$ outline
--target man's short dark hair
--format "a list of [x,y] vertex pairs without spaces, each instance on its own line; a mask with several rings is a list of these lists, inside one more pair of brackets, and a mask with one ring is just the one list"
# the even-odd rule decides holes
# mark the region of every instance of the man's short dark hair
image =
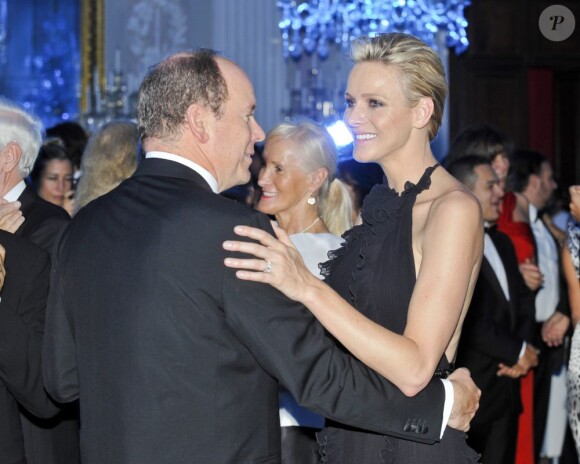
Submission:
[[142,140],[148,137],[163,138],[172,138],[179,134],[184,123],[187,108],[195,103],[211,108],[212,112],[219,118],[223,115],[223,105],[228,97],[227,85],[216,60],[217,52],[207,49],[200,49],[195,51],[177,53],[167,58],[152,68],[145,77],[139,90],[137,109],[138,126],[139,134]]
[[540,175],[543,164],[549,162],[546,156],[536,151],[530,150],[516,150],[513,155],[513,159],[510,168],[510,174],[508,178],[508,184],[513,191],[518,192],[523,192],[527,187],[531,175]]
[[477,155],[485,158],[491,163],[498,154],[502,154],[511,160],[513,148],[513,143],[512,139],[491,125],[485,124],[476,124],[467,127],[455,137],[451,144],[449,152],[445,160],[446,165],[459,158],[470,155]]
[[447,171],[472,191],[477,180],[477,175],[475,172],[475,167],[482,165],[490,165],[490,161],[485,157],[474,154],[466,154],[466,155],[451,162],[446,166]]

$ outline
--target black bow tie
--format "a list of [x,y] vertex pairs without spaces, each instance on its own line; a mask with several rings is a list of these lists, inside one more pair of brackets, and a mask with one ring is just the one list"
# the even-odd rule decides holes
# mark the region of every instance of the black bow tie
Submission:
[[497,224],[492,224],[494,225],[488,225],[484,226],[485,232],[489,234],[489,233],[493,233],[497,232]]

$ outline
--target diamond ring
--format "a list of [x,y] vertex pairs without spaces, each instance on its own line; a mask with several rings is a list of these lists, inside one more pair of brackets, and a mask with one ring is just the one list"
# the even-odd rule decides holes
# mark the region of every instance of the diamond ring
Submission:
[[271,261],[270,261],[266,259],[265,262],[265,268],[263,270],[264,273],[270,273],[272,270],[272,265]]

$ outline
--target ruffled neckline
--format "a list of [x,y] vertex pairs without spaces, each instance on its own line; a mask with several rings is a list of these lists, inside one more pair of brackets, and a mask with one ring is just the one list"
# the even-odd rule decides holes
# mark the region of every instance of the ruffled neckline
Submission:
[[377,185],[372,189],[365,199],[361,211],[363,222],[370,224],[385,222],[389,220],[395,220],[400,216],[403,206],[410,201],[413,202],[418,194],[430,187],[431,183],[431,173],[439,166],[439,162],[433,166],[427,168],[417,183],[415,184],[410,181],[406,181],[404,185],[404,189],[400,194],[390,187],[386,178],[383,184]]
[[[327,279],[340,259],[361,239],[366,244],[365,235],[374,233],[375,226],[390,221],[396,222],[405,209],[405,205],[412,207],[418,194],[430,187],[431,183],[431,174],[441,164],[437,163],[433,166],[427,168],[416,185],[408,180],[404,186],[404,191],[399,195],[394,189],[389,186],[386,177],[383,184],[376,185],[366,197],[361,210],[362,224],[355,226],[342,235],[344,242],[341,248],[328,252],[329,260],[319,265],[321,273]],[[356,266],[360,271],[364,266],[364,252],[361,248],[359,255],[359,261]]]

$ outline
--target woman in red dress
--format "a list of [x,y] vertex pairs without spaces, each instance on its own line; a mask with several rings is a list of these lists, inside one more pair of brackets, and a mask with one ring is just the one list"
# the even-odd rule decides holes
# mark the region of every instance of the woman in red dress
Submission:
[[[529,222],[528,203],[527,199],[520,194],[509,192],[504,195],[502,210],[498,223],[498,229],[510,237],[514,246],[522,274],[527,285],[534,291],[541,283],[541,275],[535,263],[535,243]],[[520,415],[517,447],[516,452],[516,464],[534,464],[533,415],[533,395],[534,373],[531,369],[527,375],[521,378],[521,395],[523,411]]]

